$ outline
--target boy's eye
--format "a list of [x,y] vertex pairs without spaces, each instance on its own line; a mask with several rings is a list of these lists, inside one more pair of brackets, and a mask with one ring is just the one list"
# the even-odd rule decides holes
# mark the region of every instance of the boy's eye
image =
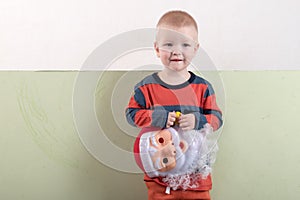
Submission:
[[183,47],[190,47],[191,45],[187,43],[185,43],[184,42]]
[[172,43],[166,43],[163,45],[169,47],[173,46]]

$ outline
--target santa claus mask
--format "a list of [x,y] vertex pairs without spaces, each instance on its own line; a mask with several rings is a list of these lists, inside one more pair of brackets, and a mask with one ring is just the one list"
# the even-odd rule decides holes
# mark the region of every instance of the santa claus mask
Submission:
[[190,170],[196,170],[198,162],[203,154],[207,153],[205,146],[205,137],[208,133],[212,132],[212,128],[208,126],[200,130],[183,131],[180,129],[176,130],[173,128],[163,129],[163,130],[145,133],[141,136],[139,146],[139,150],[143,168],[147,174],[151,177],[172,175],[176,175],[185,173]]

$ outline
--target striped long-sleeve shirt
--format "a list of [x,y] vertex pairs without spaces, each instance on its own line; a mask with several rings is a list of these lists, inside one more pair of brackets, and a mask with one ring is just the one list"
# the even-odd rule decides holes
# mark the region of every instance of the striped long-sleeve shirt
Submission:
[[195,116],[196,121],[195,125],[195,129],[201,129],[205,123],[209,123],[216,131],[222,124],[222,113],[216,102],[216,97],[213,88],[209,82],[189,71],[191,75],[189,80],[179,85],[171,85],[167,84],[160,79],[157,73],[153,73],[145,78],[135,86],[134,93],[129,102],[126,112],[127,121],[133,126],[142,127],[156,127],[165,128],[169,112],[178,111],[184,114],[193,113]]
[[[169,85],[163,82],[159,77],[157,73],[150,75],[145,78],[135,86],[134,93],[130,100],[126,112],[127,121],[134,126],[141,127],[143,128],[137,137],[134,144],[134,154],[137,164],[143,169],[141,162],[139,144],[141,135],[147,132],[161,129],[166,127],[168,113],[174,111],[179,111],[184,114],[193,113],[195,116],[196,121],[195,125],[195,129],[200,129],[207,123],[211,124],[214,130],[218,129],[222,124],[222,114],[216,102],[216,97],[213,89],[210,83],[209,83],[204,79],[195,75],[194,73],[190,72],[191,75],[189,80],[179,85]],[[189,190],[209,190],[213,187],[210,174],[206,179],[198,179],[198,187]],[[162,186],[167,186],[162,179],[164,177],[159,177],[151,178],[145,174],[144,180],[147,182],[153,181]]]

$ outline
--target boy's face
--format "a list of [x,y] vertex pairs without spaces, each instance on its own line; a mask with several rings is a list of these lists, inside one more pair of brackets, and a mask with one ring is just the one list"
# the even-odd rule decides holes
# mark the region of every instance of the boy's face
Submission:
[[175,27],[168,26],[164,26],[159,28],[157,34],[156,41],[154,44],[155,50],[157,55],[160,59],[163,65],[167,68],[171,70],[179,72],[186,69],[195,55],[199,47],[197,36],[197,31],[193,26]]

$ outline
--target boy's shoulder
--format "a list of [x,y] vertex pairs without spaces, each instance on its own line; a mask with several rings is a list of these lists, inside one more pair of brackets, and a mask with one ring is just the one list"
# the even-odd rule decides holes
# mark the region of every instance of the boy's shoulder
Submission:
[[154,72],[156,73],[153,73],[149,75],[148,75],[145,77],[139,82],[135,85],[135,89],[140,87],[143,86],[150,84],[154,84],[158,82],[157,81],[155,78],[155,74],[158,72]]
[[190,83],[199,84],[205,84],[210,85],[209,81],[208,81],[204,78],[199,75],[196,74],[192,72],[190,72],[193,77],[192,82]]

